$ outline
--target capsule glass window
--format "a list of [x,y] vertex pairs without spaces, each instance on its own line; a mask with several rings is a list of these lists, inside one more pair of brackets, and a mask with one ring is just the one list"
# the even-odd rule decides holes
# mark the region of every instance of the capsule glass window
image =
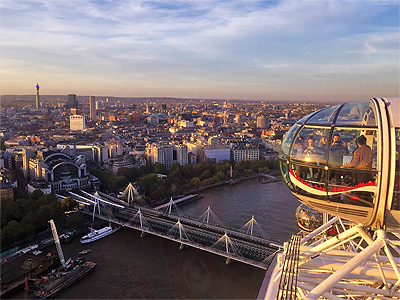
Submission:
[[332,124],[335,118],[336,114],[338,110],[341,105],[335,105],[321,110],[314,115],[308,120],[307,119],[307,124]]
[[367,101],[357,102],[353,102],[345,103],[341,109],[339,113],[336,121],[336,125],[345,125],[366,126],[372,126],[372,127],[376,126],[376,120],[375,118],[376,114],[375,107],[372,101]]
[[326,163],[326,156],[328,144],[328,137],[330,133],[330,127],[304,126],[298,133],[294,142],[292,145],[291,156],[291,160],[303,162],[308,164],[325,165]]
[[289,153],[290,146],[292,142],[294,135],[299,127],[299,125],[294,125],[286,134],[282,142],[282,143],[279,156],[282,158],[287,158],[287,157]]
[[[377,162],[377,129],[371,128],[367,129],[361,128],[356,129],[354,128],[335,128],[330,141],[329,152],[329,161],[328,165],[331,167],[339,167],[350,164],[349,168],[363,169],[368,170],[376,170]],[[359,147],[357,139],[361,136],[365,138],[365,142],[367,149],[363,153],[370,151],[372,155],[372,161],[365,166],[360,166],[360,162],[356,163],[352,162],[356,151]]]

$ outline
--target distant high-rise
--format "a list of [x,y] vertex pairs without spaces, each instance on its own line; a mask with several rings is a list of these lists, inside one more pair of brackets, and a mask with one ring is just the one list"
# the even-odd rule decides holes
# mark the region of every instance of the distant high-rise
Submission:
[[76,98],[76,95],[74,94],[68,94],[67,107],[68,108],[78,108],[78,102]]
[[90,96],[89,100],[90,108],[90,118],[91,120],[95,120],[96,107],[95,106],[96,102],[95,104],[95,96]]
[[265,129],[269,127],[269,119],[263,116],[259,116],[257,119],[257,128]]
[[36,89],[36,109],[39,109],[40,107],[39,91],[39,85],[37,82]]
[[102,102],[100,101],[96,101],[96,102],[95,106],[96,104],[95,109],[97,110],[102,109]]

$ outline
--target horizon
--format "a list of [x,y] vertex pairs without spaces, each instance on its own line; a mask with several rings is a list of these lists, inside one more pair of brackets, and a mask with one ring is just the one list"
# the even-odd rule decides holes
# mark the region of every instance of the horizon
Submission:
[[[216,101],[239,102],[288,102],[293,101],[302,103],[309,102],[336,103],[340,103],[340,100],[334,100],[306,99],[302,100],[294,99],[243,99],[211,98],[195,98],[181,97],[159,96],[144,96],[140,97],[136,96],[122,96],[100,95],[83,95],[75,94],[76,97],[87,98],[94,96],[96,100],[99,99],[104,100],[108,98],[111,100],[138,100],[142,99],[147,100],[160,100],[164,99],[169,100],[182,100],[195,101],[193,100],[202,101]],[[36,94],[0,94],[0,101],[4,97],[32,97],[32,99],[17,99],[17,101],[30,101],[34,104],[36,98]],[[40,97],[63,97],[67,98],[69,94],[40,94]],[[367,99],[348,99],[346,102],[363,101]],[[41,99],[41,102],[47,102],[48,100],[42,101],[44,99]]]
[[1,27],[1,80],[0,87],[2,95],[30,95],[35,93],[35,85],[39,81],[41,95],[59,95],[73,93],[77,95],[115,95],[111,97],[209,99],[256,101],[271,99],[278,101],[353,101],[378,97],[398,97],[400,76],[399,55],[399,12],[400,4],[398,0],[376,1],[372,0],[358,1],[293,1],[289,0],[271,1],[187,1],[171,2],[166,0],[146,1],[111,1],[103,0],[65,1],[57,2],[42,0],[34,2],[5,0],[0,3]]

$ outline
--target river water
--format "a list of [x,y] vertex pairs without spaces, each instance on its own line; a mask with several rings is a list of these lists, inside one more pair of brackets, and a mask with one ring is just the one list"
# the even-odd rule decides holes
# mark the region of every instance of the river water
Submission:
[[[140,237],[140,233],[132,229],[123,228],[116,233],[88,245],[92,252],[85,258],[98,264],[94,272],[56,297],[58,299],[255,299],[266,271],[237,262],[226,265],[223,257],[192,248],[179,250],[179,244],[153,236]],[[260,184],[256,178],[236,185],[219,187],[201,193],[203,198],[179,207],[188,216],[197,218],[210,206],[214,213],[224,225],[235,228],[240,228],[254,215],[257,222],[272,240],[283,242],[288,240],[292,234],[298,231],[294,221],[294,213],[299,203],[283,182]],[[65,257],[77,257],[79,251],[86,247],[80,244],[79,239],[75,238],[70,243],[62,245]],[[14,298],[27,298],[26,293],[14,294]]]

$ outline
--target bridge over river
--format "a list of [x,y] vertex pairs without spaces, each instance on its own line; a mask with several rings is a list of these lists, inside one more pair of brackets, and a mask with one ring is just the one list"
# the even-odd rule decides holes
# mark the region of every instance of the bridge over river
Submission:
[[266,270],[273,259],[276,252],[281,246],[261,236],[257,236],[257,222],[253,218],[243,226],[241,230],[234,229],[226,227],[220,224],[213,224],[211,221],[213,214],[210,208],[202,215],[202,219],[198,220],[173,213],[171,207],[167,208],[168,213],[149,208],[127,203],[119,199],[100,192],[93,195],[83,192],[78,194],[70,192],[70,196],[80,203],[79,212],[123,226],[135,229],[141,231],[143,235],[150,234],[171,240],[180,243],[180,248],[182,249],[187,246],[193,247],[225,257],[227,263],[233,260],[254,266]]

